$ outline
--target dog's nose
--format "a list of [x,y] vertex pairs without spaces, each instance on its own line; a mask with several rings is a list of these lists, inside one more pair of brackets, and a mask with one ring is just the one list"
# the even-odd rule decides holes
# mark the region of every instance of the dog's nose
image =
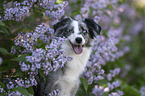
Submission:
[[76,41],[79,45],[82,41],[82,38],[81,37],[77,37],[76,40]]

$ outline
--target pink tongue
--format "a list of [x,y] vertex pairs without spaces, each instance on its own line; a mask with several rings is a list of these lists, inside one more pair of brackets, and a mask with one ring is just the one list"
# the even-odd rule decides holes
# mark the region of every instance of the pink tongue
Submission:
[[82,45],[74,45],[73,47],[76,54],[81,54],[83,50]]

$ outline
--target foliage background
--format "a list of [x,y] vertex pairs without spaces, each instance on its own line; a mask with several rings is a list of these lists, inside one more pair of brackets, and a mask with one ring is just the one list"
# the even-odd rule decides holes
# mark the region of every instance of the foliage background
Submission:
[[[122,83],[121,84],[119,88],[113,90],[112,92],[114,92],[118,90],[122,90],[124,92],[124,96],[145,96],[145,90],[141,91],[139,90],[145,86],[145,63],[144,65],[145,59],[145,29],[145,2],[142,0],[119,0],[118,5],[126,4],[126,5],[130,6],[135,13],[135,16],[132,15],[130,11],[119,14],[121,23],[125,23],[125,28],[123,33],[128,35],[130,36],[130,40],[124,44],[130,47],[130,51],[128,52],[123,56],[117,59],[116,58],[114,62],[109,62],[104,66],[102,66],[102,69],[104,69],[106,74],[111,70],[116,68],[120,68],[121,69],[120,74],[114,77],[113,80],[118,80]],[[22,33],[30,32],[35,29],[38,24],[44,23],[48,25],[50,20],[49,16],[45,16],[43,13],[44,11],[45,10],[40,7],[35,7],[33,6],[31,10],[31,14],[25,18],[19,21],[19,22],[11,20],[1,21],[0,24],[0,63],[3,62],[0,66],[0,85],[4,88],[5,84],[3,81],[4,77],[8,77],[15,76],[11,78],[16,78],[15,75],[20,76],[24,74],[20,71],[22,70],[16,70],[21,68],[18,62],[11,59],[18,57],[16,56],[18,55],[11,54],[11,48],[14,44],[14,40],[17,38],[17,34],[21,32]],[[71,13],[70,13],[66,11],[65,16],[69,16],[74,18],[75,15],[80,13],[80,9],[84,1],[80,0],[78,0],[74,3],[75,2],[70,2]],[[86,86],[84,82],[82,79],[83,84],[78,92],[78,94],[80,94],[84,96],[89,94],[93,89],[95,85],[95,84],[90,85],[87,89],[88,91],[86,92]],[[3,5],[5,3],[11,2],[12,1],[16,1],[21,2],[24,0],[3,0],[0,2],[0,6],[1,16],[5,15],[3,13],[5,9]],[[10,91],[16,91],[16,90],[23,94],[22,91],[27,91],[29,95],[30,94],[35,94],[31,91],[30,93],[31,88],[22,88],[21,91],[15,88]],[[102,80],[98,84],[105,86],[106,81]],[[64,0],[59,0],[55,3],[59,4],[59,3]],[[112,25],[112,24],[108,26],[117,26],[117,27],[121,25]],[[104,93],[103,96],[109,95],[108,94],[108,93]],[[105,31],[103,29],[103,35],[105,35]],[[122,45],[118,45],[118,47],[124,46]],[[6,95],[4,94],[0,94],[0,95],[4,96]],[[136,33],[131,32],[129,31],[135,31]],[[137,26],[137,24],[142,24],[139,26]],[[139,22],[143,22],[144,23],[139,23]],[[69,8],[65,10],[69,10]],[[111,8],[113,7],[108,6]],[[141,28],[138,27],[142,26]]]

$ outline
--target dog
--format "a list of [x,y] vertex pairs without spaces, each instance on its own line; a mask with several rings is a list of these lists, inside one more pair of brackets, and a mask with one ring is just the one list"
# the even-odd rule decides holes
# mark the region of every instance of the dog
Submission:
[[74,59],[72,61],[68,61],[65,65],[64,68],[61,68],[59,69],[55,72],[46,76],[46,82],[44,82],[43,78],[39,76],[38,80],[37,78],[38,83],[37,88],[35,86],[34,91],[34,96],[48,96],[49,92],[54,91],[52,90],[59,89],[60,91],[59,96],[75,96],[79,87],[80,82],[79,78],[80,76],[83,72],[89,59],[91,52],[93,41],[93,40],[96,36],[100,34],[101,30],[101,28],[93,19],[89,18],[87,18],[83,20],[77,21],[70,18],[64,18],[54,25],[54,31],[56,36],[61,37],[65,36],[67,39],[61,46],[61,47],[64,51],[64,53],[66,56],[70,56]]

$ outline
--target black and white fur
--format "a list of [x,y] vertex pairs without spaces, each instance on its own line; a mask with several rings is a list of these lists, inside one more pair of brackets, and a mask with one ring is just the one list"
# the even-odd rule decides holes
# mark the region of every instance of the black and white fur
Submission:
[[80,81],[79,78],[80,76],[83,72],[88,60],[91,53],[91,47],[93,40],[97,34],[100,34],[101,28],[98,24],[96,24],[93,20],[89,18],[79,21],[72,20],[71,18],[64,18],[66,19],[62,19],[61,21],[54,25],[54,27],[55,35],[60,36],[60,37],[65,36],[67,39],[64,44],[62,44],[61,48],[64,50],[65,54],[65,55],[70,56],[74,59],[73,60],[66,63],[64,68],[60,69],[56,72],[48,75],[46,77],[46,82],[44,82],[43,78],[39,76],[38,79],[38,85],[39,86],[35,87],[34,86],[35,96],[47,96],[49,92],[53,91],[55,89],[59,89],[60,91],[60,95],[58,96],[75,96],[75,95],[77,92],[79,85]]

